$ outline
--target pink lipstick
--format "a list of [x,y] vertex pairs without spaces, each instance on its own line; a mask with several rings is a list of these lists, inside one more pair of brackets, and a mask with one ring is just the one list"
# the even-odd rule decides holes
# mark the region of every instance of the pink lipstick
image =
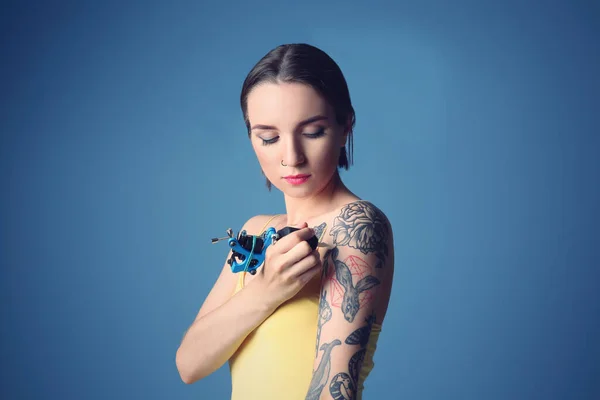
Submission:
[[289,183],[293,185],[299,185],[306,182],[310,177],[312,175],[308,174],[299,174],[297,175],[292,175],[284,177],[285,180]]

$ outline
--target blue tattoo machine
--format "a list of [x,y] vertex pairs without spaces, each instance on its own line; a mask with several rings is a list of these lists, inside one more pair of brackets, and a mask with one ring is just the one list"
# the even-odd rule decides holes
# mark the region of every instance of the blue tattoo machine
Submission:
[[[278,240],[291,233],[300,229],[292,227],[285,227],[278,231],[271,227],[258,236],[254,235],[247,235],[245,229],[239,233],[237,238],[233,238],[233,232],[231,228],[227,229],[227,236],[222,238],[214,238],[210,241],[214,243],[227,239],[232,252],[231,257],[226,261],[231,267],[233,273],[245,271],[253,275],[256,274],[257,269],[263,264],[267,248]],[[318,238],[314,236],[307,240],[313,250],[317,249],[318,243]]]

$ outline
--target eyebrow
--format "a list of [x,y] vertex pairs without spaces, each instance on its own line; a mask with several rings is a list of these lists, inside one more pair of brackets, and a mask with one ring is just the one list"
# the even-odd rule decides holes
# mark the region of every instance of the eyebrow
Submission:
[[[297,127],[301,127],[317,121],[323,120],[327,120],[329,118],[326,116],[322,115],[318,115],[309,118],[298,123]],[[274,126],[264,125],[259,124],[251,127],[251,130],[257,129],[268,130],[274,130],[278,129]]]

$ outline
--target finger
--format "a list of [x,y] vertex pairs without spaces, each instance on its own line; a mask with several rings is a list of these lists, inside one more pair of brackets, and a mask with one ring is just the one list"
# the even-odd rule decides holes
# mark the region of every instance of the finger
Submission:
[[300,281],[304,284],[308,282],[322,271],[322,264],[323,263],[319,262],[318,263],[304,270],[301,274],[296,277],[297,280]]
[[314,236],[314,230],[307,227],[305,227],[297,231],[291,233],[277,241],[274,246],[274,250],[281,254],[285,253],[289,251],[300,242],[305,241]]
[[287,270],[293,276],[297,277],[303,274],[310,269],[317,267],[321,268],[321,262],[320,257],[316,254],[312,252],[297,262],[287,268]]
[[295,245],[292,249],[285,253],[281,255],[282,259],[282,268],[287,268],[295,264],[311,254],[312,250],[309,244],[305,241],[301,241]]

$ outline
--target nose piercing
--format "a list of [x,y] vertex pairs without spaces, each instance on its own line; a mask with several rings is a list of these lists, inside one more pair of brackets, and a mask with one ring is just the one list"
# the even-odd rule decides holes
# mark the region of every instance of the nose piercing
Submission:
[[285,167],[286,166],[288,165],[286,164],[285,163],[284,165],[283,160],[281,160],[281,165]]

